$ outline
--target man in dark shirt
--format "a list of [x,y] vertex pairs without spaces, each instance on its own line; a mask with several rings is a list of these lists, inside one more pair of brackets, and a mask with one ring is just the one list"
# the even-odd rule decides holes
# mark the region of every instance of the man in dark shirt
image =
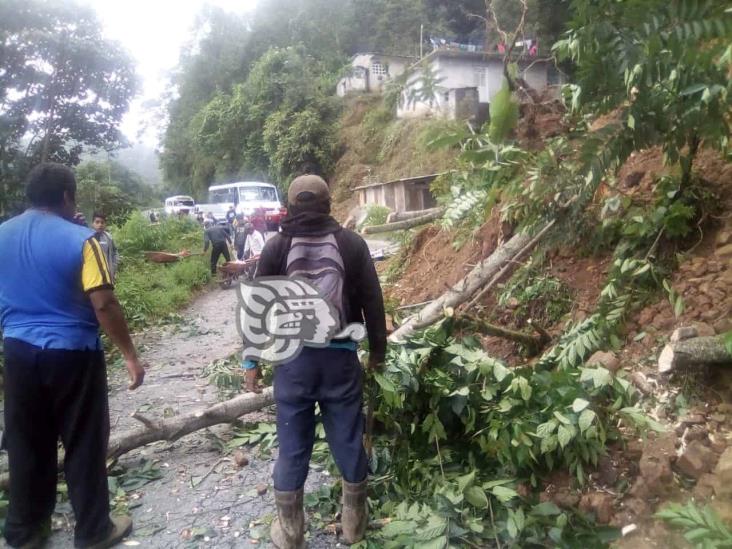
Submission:
[[[280,445],[274,472],[275,499],[278,515],[272,526],[272,542],[281,549],[295,549],[304,545],[303,487],[307,476],[314,439],[314,406],[318,403],[332,453],[343,477],[342,532],[345,543],[354,544],[363,538],[368,519],[366,496],[367,458],[363,447],[362,370],[358,357],[356,341],[332,340],[327,348],[304,347],[296,358],[275,368],[274,393],[277,409],[277,432]],[[281,224],[281,231],[267,242],[260,257],[256,276],[299,276],[308,278],[315,284],[324,279],[336,283],[325,286],[341,288],[330,300],[338,302],[344,324],[366,323],[369,342],[369,368],[376,368],[385,360],[386,332],[383,298],[377,274],[366,242],[354,232],[344,229],[330,214],[330,197],[327,183],[318,176],[308,175],[296,178],[290,185],[288,195],[288,215]]]
[[212,248],[211,255],[211,271],[212,275],[216,275],[217,263],[221,254],[227,262],[231,260],[229,251],[229,247],[231,240],[226,227],[208,222],[204,222],[204,253],[207,251],[210,243]]
[[77,547],[111,547],[131,531],[132,523],[128,516],[110,519],[106,464],[109,423],[106,368],[98,331],[101,326],[123,355],[133,389],[142,384],[145,372],[132,342],[119,302],[114,295],[111,275],[102,249],[92,230],[74,223],[76,182],[72,171],[65,166],[48,163],[37,166],[28,177],[26,192],[31,208],[0,226],[0,325],[5,339],[4,403],[5,435],[10,475],[9,506],[4,535],[10,547],[41,547],[56,503],[57,442],[60,437],[65,449],[64,471],[76,520],[75,543]]

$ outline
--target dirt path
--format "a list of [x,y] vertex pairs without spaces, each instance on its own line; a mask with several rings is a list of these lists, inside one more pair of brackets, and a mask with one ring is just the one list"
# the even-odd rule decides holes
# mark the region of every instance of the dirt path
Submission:
[[[274,458],[259,458],[256,450],[252,451],[250,464],[240,470],[221,449],[221,436],[226,437],[229,427],[221,426],[207,431],[199,431],[172,444],[158,443],[128,454],[119,461],[126,468],[138,467],[146,461],[155,461],[163,477],[129,493],[128,499],[136,529],[127,544],[163,548],[220,547],[268,547],[269,543],[250,540],[268,530],[262,523],[268,523],[273,511],[271,476]],[[139,426],[130,416],[136,410],[144,411],[145,415],[155,418],[205,407],[219,398],[216,389],[200,376],[204,367],[214,360],[228,357],[240,348],[235,326],[236,295],[234,291],[216,289],[200,296],[182,315],[182,322],[145,333],[136,338],[143,358],[150,366],[145,384],[133,393],[126,390],[126,378],[119,368],[110,367],[110,416],[113,433]],[[50,541],[50,547],[73,547],[70,528],[73,518],[69,503],[58,504],[54,521],[55,532]],[[337,540],[316,531],[310,539],[310,547],[334,547]],[[305,490],[314,490],[330,480],[327,475],[312,469]],[[260,414],[247,420],[271,420],[271,411]],[[267,492],[259,497],[256,489],[258,485],[267,485]]]

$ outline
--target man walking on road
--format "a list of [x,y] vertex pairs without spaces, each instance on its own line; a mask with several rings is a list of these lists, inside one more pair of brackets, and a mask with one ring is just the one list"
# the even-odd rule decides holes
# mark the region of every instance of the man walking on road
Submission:
[[131,531],[132,523],[128,516],[110,519],[106,467],[109,421],[106,368],[98,331],[100,325],[123,354],[130,378],[130,390],[142,384],[145,372],[131,340],[121,307],[114,295],[109,268],[93,230],[71,223],[74,216],[76,184],[72,170],[62,165],[47,163],[38,166],[30,173],[25,191],[31,208],[0,226],[0,326],[4,334],[5,374],[5,441],[8,454],[10,478],[8,511],[4,536],[11,547],[40,548],[48,534],[56,499],[57,463],[57,442],[60,437],[65,449],[64,471],[76,520],[75,541],[76,547],[111,547]]
[[[366,497],[367,457],[363,447],[362,372],[354,340],[332,340],[327,348],[304,347],[297,358],[274,368],[274,394],[277,407],[277,431],[279,442],[279,453],[274,471],[275,500],[278,515],[272,525],[272,542],[281,549],[294,549],[304,547],[303,487],[307,476],[314,440],[315,420],[314,413],[315,403],[319,406],[331,451],[343,477],[342,526],[343,540],[352,545],[363,538],[368,520]],[[309,279],[332,302],[339,314],[342,325],[365,322],[369,340],[369,367],[376,368],[385,360],[386,332],[383,299],[377,275],[366,242],[354,232],[344,229],[330,215],[330,197],[327,183],[318,176],[307,175],[296,178],[291,184],[288,193],[288,215],[281,225],[282,231],[267,242],[260,257],[256,276],[295,275]]]
[[210,243],[212,248],[211,255],[211,274],[216,276],[217,264],[221,254],[227,262],[231,260],[229,249],[231,242],[230,237],[226,228],[220,225],[214,224],[207,221],[204,224],[204,253],[207,251]]

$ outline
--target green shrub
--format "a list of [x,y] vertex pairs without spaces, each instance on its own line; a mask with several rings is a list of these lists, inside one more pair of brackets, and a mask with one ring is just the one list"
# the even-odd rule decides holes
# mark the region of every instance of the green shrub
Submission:
[[143,256],[143,251],[163,251],[178,252],[184,249],[197,250],[202,244],[201,230],[197,224],[189,219],[167,218],[154,226],[139,213],[133,215],[123,226],[113,231],[122,259],[115,286],[117,296],[124,309],[130,326],[139,328],[166,316],[188,303],[194,291],[211,280],[207,256],[192,256],[170,264],[159,264],[147,262]]

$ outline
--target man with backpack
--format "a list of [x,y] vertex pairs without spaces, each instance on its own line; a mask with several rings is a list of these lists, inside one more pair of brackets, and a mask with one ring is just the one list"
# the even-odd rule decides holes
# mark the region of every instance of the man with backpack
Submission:
[[[307,476],[314,439],[315,423],[315,403],[319,405],[330,448],[343,477],[342,526],[344,542],[356,543],[363,538],[368,520],[366,497],[367,458],[363,445],[362,370],[354,340],[333,340],[324,348],[304,347],[296,358],[274,368],[274,394],[277,407],[277,430],[280,448],[274,471],[275,501],[278,515],[272,525],[272,542],[281,549],[304,548],[303,487]],[[268,241],[261,254],[256,276],[298,276],[309,280],[332,303],[339,314],[341,325],[365,322],[369,341],[369,368],[377,368],[384,360],[386,345],[386,330],[382,292],[367,244],[355,233],[343,228],[330,214],[330,196],[327,183],[318,176],[307,175],[296,178],[291,184],[288,193],[288,215],[282,222],[281,231]]]

